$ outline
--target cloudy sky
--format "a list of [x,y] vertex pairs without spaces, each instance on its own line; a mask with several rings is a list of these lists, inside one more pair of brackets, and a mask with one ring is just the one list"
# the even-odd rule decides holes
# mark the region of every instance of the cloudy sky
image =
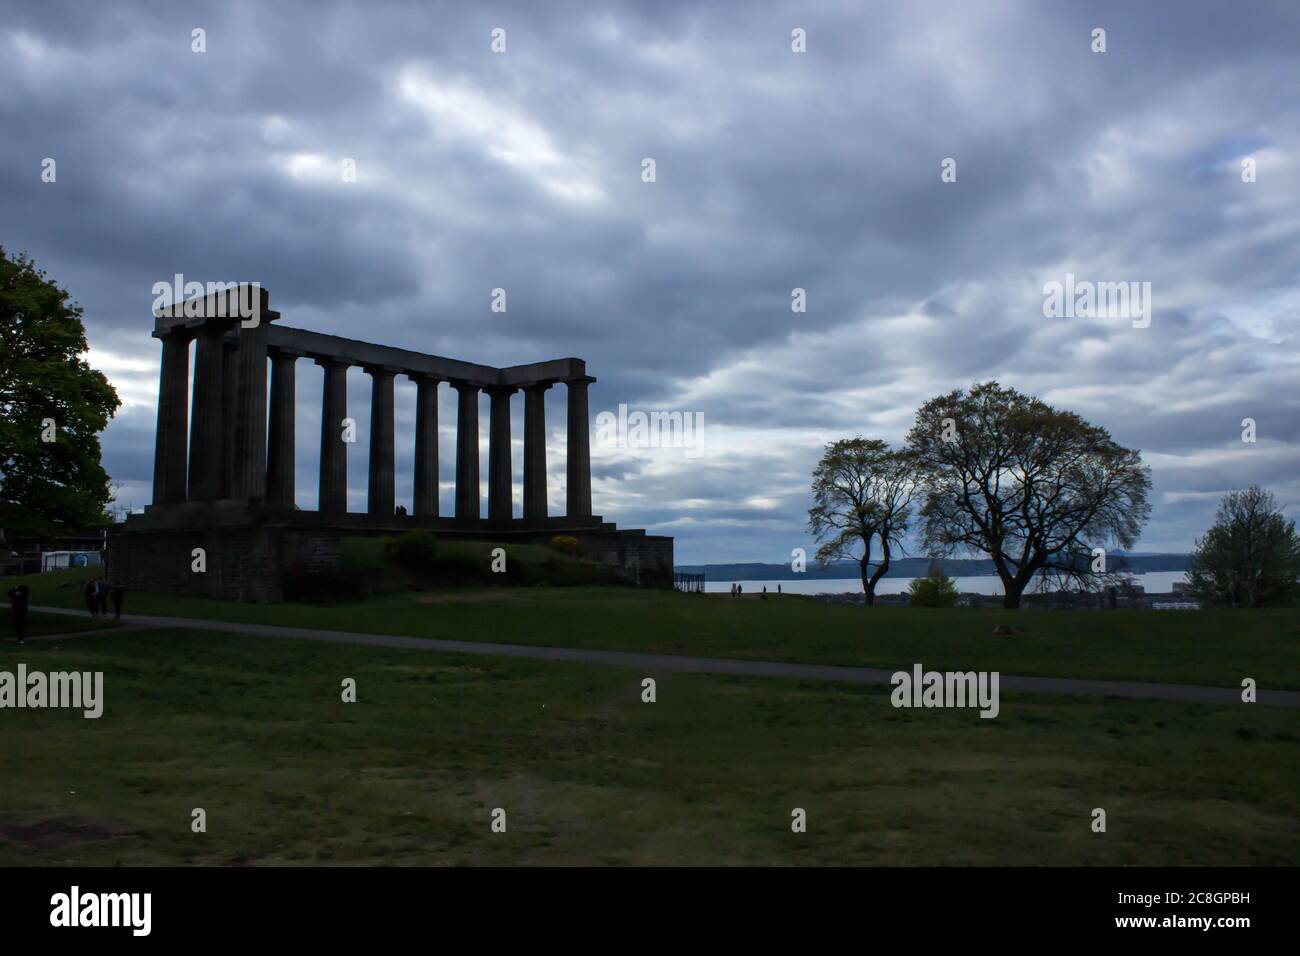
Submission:
[[[622,3],[62,3],[7,4],[0,42],[0,246],[29,253],[85,306],[92,362],[112,379],[125,403],[103,439],[122,505],[149,502],[159,346],[149,336],[154,283],[172,278],[261,282],[285,324],[499,366],[578,355],[595,377],[591,414],[618,407],[703,414],[700,449],[594,447],[593,503],[611,521],[677,537],[677,561],[785,560],[806,538],[809,474],[826,441],[857,434],[900,441],[922,400],[990,377],[1077,411],[1141,452],[1154,473],[1153,515],[1139,550],[1186,550],[1207,525],[1222,492],[1259,481],[1300,512],[1300,6],[1292,2],[1158,2]],[[1148,328],[1121,317],[1045,318],[1043,286],[1070,273],[1082,280],[1151,282],[1153,309]],[[316,507],[320,371],[299,363],[298,504]],[[350,371],[350,410],[362,429],[350,459],[352,508],[364,509],[368,378]],[[415,388],[398,381],[398,501],[409,504]],[[549,393],[552,511],[563,511],[563,386]],[[452,508],[454,400],[443,387],[443,510]],[[492,289],[507,290],[507,312],[490,311]],[[793,288],[806,289],[807,312],[791,311]],[[1241,441],[1245,417],[1256,420],[1257,442]],[[941,163],[955,159],[956,182],[942,182]],[[1092,52],[1094,28],[1105,29],[1106,52]],[[791,50],[794,29],[806,31],[806,53]],[[42,182],[44,159],[56,160],[56,181]],[[206,53],[193,52],[195,28],[205,31]],[[517,510],[523,448],[515,444]],[[643,182],[644,159],[655,160],[655,182]],[[504,30],[505,52],[493,52],[493,30]]]

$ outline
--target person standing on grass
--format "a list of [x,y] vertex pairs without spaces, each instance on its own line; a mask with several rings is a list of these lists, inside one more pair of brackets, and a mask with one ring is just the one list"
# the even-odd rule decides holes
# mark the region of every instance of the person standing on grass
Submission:
[[11,589],[8,593],[15,632],[17,637],[17,643],[23,644],[25,636],[25,623],[27,615],[29,598],[29,589],[27,585],[21,585]]
[[97,613],[97,607],[96,582],[93,580],[88,580],[85,585],[84,594],[87,608],[92,617]]
[[115,619],[121,620],[121,611],[124,598],[124,589],[119,581],[114,583],[110,593]]
[[95,582],[95,591],[98,613],[107,617],[108,609],[108,596],[109,588],[108,583],[105,577],[101,575]]

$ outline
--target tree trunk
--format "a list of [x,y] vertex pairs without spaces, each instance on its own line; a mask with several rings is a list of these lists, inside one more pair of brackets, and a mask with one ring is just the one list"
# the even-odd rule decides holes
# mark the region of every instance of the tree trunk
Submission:
[[[890,554],[887,542],[882,549],[883,560],[864,587],[865,592],[868,596],[867,604],[874,604],[874,590],[879,580],[887,573],[890,562]],[[866,572],[866,566],[864,565],[863,569],[864,579]]]
[[1023,591],[1032,580],[1039,567],[1039,563],[1017,565],[1017,572],[1013,576],[1005,568],[999,567],[999,574],[1004,586],[1004,609],[1019,609],[1021,605],[1021,598]]
[[1021,604],[1021,596],[1027,581],[1020,578],[1018,574],[1014,576],[1001,576],[1004,587],[1004,609],[1018,609]]
[[860,561],[860,574],[864,592],[864,606],[872,606],[874,603],[874,589],[875,581],[871,579],[868,573],[868,557],[864,556]]

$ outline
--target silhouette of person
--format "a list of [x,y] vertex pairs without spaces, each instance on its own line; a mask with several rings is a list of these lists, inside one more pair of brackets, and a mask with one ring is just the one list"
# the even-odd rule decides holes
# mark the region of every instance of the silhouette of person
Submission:
[[108,583],[105,577],[101,575],[95,582],[95,595],[98,613],[106,616],[108,612],[108,596],[109,588]]
[[18,643],[23,645],[25,636],[25,624],[28,610],[29,590],[28,585],[20,585],[8,591],[14,627]]
[[121,611],[124,598],[124,589],[120,582],[115,582],[109,593],[112,602],[115,618],[120,620],[121,616]]
[[97,605],[96,582],[93,580],[88,580],[85,585],[84,592],[86,605],[89,612],[93,617],[97,612]]

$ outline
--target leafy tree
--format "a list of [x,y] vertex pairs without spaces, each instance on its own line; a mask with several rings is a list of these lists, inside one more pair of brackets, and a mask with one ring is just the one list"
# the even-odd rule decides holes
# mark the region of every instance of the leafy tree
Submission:
[[[809,530],[820,543],[815,559],[824,564],[836,559],[849,559],[858,561],[867,606],[873,604],[875,586],[889,569],[892,549],[900,548],[912,516],[912,501],[916,491],[916,478],[911,456],[905,452],[892,450],[882,440],[858,438],[835,441],[828,445],[813,474],[812,489],[815,505],[809,512]],[[873,572],[871,566],[873,542],[879,542],[882,559]]]
[[931,554],[946,555],[959,551],[988,553],[1005,588],[1004,607],[1018,608],[1022,592],[1039,571],[1075,572],[1094,547],[1131,547],[1149,515],[1150,470],[1141,463],[1140,452],[1119,446],[1105,429],[992,381],[931,399],[920,408],[907,441],[925,474],[926,490],[921,512],[923,544]]
[[1196,544],[1188,574],[1189,590],[1205,603],[1238,607],[1258,607],[1293,603],[1300,594],[1300,541],[1294,519],[1285,518],[1272,493],[1257,486],[1225,495],[1219,505],[1214,526]]
[[80,306],[68,303],[69,294],[54,283],[23,254],[11,259],[0,247],[0,525],[7,533],[47,538],[59,532],[106,524],[105,508],[111,496],[108,477],[102,466],[99,435],[121,402],[108,380],[79,357],[88,350]]
[[958,596],[955,582],[936,566],[932,566],[925,577],[913,579],[909,587],[911,605],[915,607],[954,607]]

